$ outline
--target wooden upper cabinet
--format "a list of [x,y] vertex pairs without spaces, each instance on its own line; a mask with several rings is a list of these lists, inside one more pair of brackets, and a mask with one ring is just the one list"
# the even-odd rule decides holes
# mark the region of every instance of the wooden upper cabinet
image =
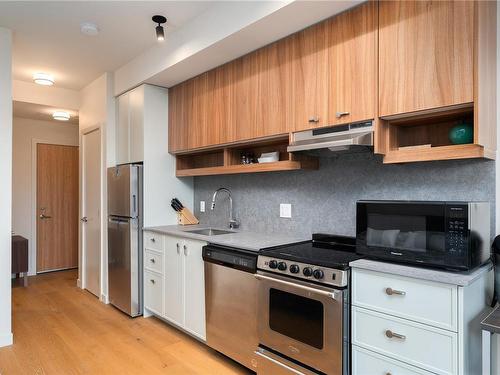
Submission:
[[328,31],[329,70],[327,76],[323,79],[328,79],[329,84],[328,93],[328,125],[333,125],[373,119],[376,117],[377,94],[376,96],[377,37],[378,29],[377,18],[378,2],[370,1],[353,9],[343,13],[327,21]]
[[168,98],[168,110],[169,132],[169,138],[168,143],[170,152],[175,152],[187,149],[188,145],[187,110],[189,99],[185,94],[189,81],[187,81],[169,89]]
[[379,6],[379,113],[381,117],[473,102],[474,30],[474,1],[380,1]]
[[287,45],[290,50],[291,60],[291,73],[293,85],[289,94],[292,102],[291,115],[292,122],[291,131],[298,131],[328,124],[328,76],[329,72],[328,55],[328,22],[322,22],[311,27],[294,34],[283,41]]

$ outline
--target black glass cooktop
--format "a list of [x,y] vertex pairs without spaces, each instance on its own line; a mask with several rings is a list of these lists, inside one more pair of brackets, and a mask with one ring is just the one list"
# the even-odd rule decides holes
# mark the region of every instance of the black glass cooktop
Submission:
[[267,249],[261,250],[259,254],[278,259],[288,260],[320,266],[344,270],[349,268],[349,262],[362,258],[362,256],[356,254],[355,238],[351,237],[319,234],[314,234],[312,241],[288,245]]

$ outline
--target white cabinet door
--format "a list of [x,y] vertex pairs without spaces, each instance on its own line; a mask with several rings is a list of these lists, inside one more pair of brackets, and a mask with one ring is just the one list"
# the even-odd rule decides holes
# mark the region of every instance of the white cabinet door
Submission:
[[164,260],[165,266],[165,276],[165,302],[164,306],[165,318],[182,327],[184,324],[184,285],[183,287],[184,279],[184,254],[182,250],[183,240],[175,237],[165,236],[165,256]]
[[204,262],[202,258],[202,247],[207,243],[191,240],[186,240],[184,244],[183,250],[185,258],[185,278],[184,282],[185,288],[185,329],[194,335],[204,340],[206,339],[205,314],[205,292],[204,269]]
[[163,295],[163,280],[162,276],[154,272],[144,270],[144,302],[145,308],[159,315],[163,315],[163,306],[164,302]]
[[116,124],[116,163],[120,164],[129,163],[129,141],[130,137],[129,130],[129,95],[130,94],[126,93],[118,97],[117,104],[117,114],[118,118]]
[[143,145],[144,141],[144,87],[141,86],[129,92],[129,132],[130,140],[129,161],[130,163],[143,161],[144,159]]

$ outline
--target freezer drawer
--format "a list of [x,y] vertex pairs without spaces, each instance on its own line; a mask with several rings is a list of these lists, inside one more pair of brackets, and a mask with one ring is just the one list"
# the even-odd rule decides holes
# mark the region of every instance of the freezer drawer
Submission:
[[135,165],[122,165],[120,166],[108,168],[107,175],[108,203],[108,215],[112,216],[133,217],[139,217],[140,195],[141,166]]
[[142,314],[142,252],[140,246],[140,235],[139,220],[135,219],[115,217],[109,217],[108,222],[108,267],[109,295],[110,303],[124,312],[131,316],[137,316]]

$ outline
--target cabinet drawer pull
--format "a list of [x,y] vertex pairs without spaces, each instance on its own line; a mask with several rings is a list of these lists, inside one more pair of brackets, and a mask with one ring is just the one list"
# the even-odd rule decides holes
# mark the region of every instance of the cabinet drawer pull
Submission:
[[319,121],[319,117],[315,116],[311,117],[310,117],[308,121],[310,122],[308,123],[318,123]]
[[385,375],[392,375],[392,373],[388,372],[387,371]]
[[150,282],[153,284],[155,284],[155,280],[154,279],[150,279]]
[[155,238],[151,238],[151,240],[150,238],[151,242],[155,243],[156,242]]
[[152,259],[151,257],[150,262],[154,264],[155,263],[155,259],[153,257]]
[[385,333],[386,337],[391,338],[389,339],[394,338],[402,340],[405,340],[407,336],[395,333],[390,330],[386,330]]
[[340,118],[344,116],[346,116],[350,114],[350,112],[336,112],[336,118]]
[[406,294],[406,292],[404,291],[395,290],[391,288],[386,288],[385,291],[387,295],[398,295],[405,296]]
[[177,253],[180,254],[180,246],[178,242],[176,245],[177,249]]

